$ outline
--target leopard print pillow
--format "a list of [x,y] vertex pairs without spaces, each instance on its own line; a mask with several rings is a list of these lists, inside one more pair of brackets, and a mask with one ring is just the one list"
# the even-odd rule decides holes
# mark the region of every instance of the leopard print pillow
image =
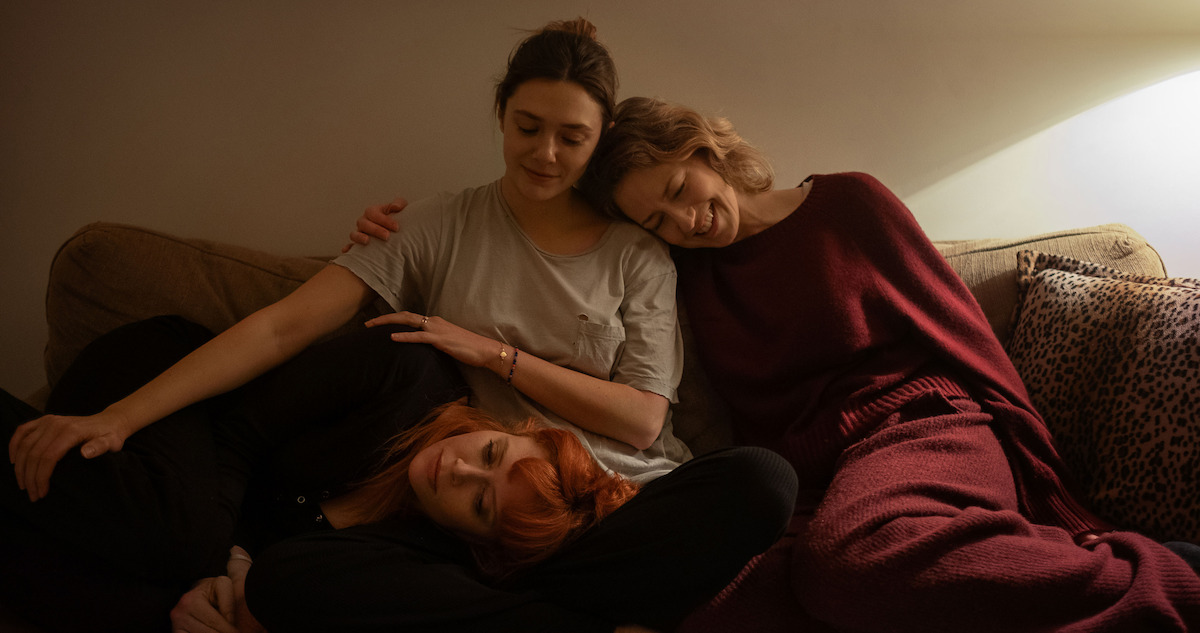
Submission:
[[1200,491],[1196,477],[1200,464],[1200,280],[1143,277],[1060,256],[1022,250],[1018,255],[1019,310],[1008,351],[1035,403],[1057,441],[1061,454],[1094,510],[1118,526],[1141,532],[1156,539],[1200,542]]

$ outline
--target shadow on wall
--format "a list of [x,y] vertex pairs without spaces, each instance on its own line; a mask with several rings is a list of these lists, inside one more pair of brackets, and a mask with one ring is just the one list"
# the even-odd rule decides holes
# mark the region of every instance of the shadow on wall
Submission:
[[982,235],[1009,237],[1114,222],[1126,223],[1143,235],[1161,254],[1171,276],[1200,277],[1200,252],[1195,247],[1195,237],[1200,234],[1200,113],[1200,71],[1193,71],[1098,106],[1026,139],[905,199],[933,239],[966,239]]

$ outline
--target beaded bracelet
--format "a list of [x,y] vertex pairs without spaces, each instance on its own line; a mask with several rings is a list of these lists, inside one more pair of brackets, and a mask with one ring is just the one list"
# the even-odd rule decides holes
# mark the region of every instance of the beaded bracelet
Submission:
[[512,360],[507,378],[507,382],[510,386],[512,383],[513,373],[515,369],[517,363],[519,348],[514,345],[513,348]]

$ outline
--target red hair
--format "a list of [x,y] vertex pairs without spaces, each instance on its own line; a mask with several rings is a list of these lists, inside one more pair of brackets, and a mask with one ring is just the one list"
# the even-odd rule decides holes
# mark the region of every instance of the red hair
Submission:
[[542,427],[533,419],[525,420],[511,429],[478,409],[458,403],[451,403],[434,410],[425,421],[397,437],[389,448],[382,468],[358,487],[357,522],[373,522],[392,515],[419,511],[408,477],[408,470],[413,457],[426,447],[448,437],[479,431],[497,431],[534,439],[548,454],[548,459],[529,457],[513,463],[510,478],[527,483],[534,492],[534,501],[516,506],[505,507],[495,518],[495,538],[484,542],[470,542],[471,547],[481,571],[492,577],[501,577],[546,558],[633,497],[639,491],[636,483],[602,469],[573,433],[562,429]]

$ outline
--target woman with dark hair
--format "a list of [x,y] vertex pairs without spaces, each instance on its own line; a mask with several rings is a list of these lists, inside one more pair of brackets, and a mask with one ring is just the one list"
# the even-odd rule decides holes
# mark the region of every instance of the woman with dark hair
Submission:
[[[586,19],[548,25],[519,44],[496,94],[496,114],[504,136],[505,173],[491,184],[410,204],[400,239],[350,250],[283,299],[240,322],[123,394],[107,391],[91,409],[65,408],[18,426],[9,444],[16,485],[27,499],[4,499],[32,526],[77,526],[59,537],[75,548],[98,550],[107,561],[143,576],[151,569],[179,575],[170,556],[153,556],[153,550],[185,555],[186,570],[211,569],[225,561],[225,551],[214,545],[237,524],[240,509],[205,514],[203,494],[168,522],[117,537],[124,545],[115,548],[92,537],[91,526],[120,524],[122,513],[160,515],[158,482],[151,477],[150,504],[131,502],[119,476],[108,480],[89,471],[126,463],[123,447],[140,436],[155,437],[162,422],[277,369],[291,377],[296,404],[322,392],[347,406],[374,402],[343,397],[347,356],[337,360],[328,381],[289,371],[287,362],[379,298],[396,311],[367,325],[407,327],[383,332],[392,340],[425,346],[380,344],[366,354],[384,359],[428,346],[449,355],[465,380],[472,404],[502,420],[534,418],[542,424],[569,430],[603,467],[644,486],[638,497],[553,556],[498,582],[484,582],[456,539],[389,520],[286,539],[259,553],[246,579],[248,607],[271,630],[363,630],[404,627],[408,630],[612,630],[615,625],[637,622],[667,629],[778,537],[791,506],[794,477],[787,465],[767,451],[733,450],[698,458],[673,471],[691,455],[671,431],[668,406],[679,383],[682,349],[674,305],[675,271],[664,246],[640,230],[597,213],[574,189],[598,140],[611,123],[616,78],[613,62]],[[393,409],[422,414],[448,397],[414,386],[368,406],[367,424],[353,415],[313,437],[292,441],[286,424],[270,447],[284,446],[266,473],[288,473],[283,482],[342,482],[395,432]],[[157,461],[179,461],[196,445],[182,440],[149,449]],[[288,421],[300,406],[282,398],[258,403],[272,419]],[[327,461],[338,466],[319,479],[307,471]],[[220,517],[215,539],[201,527],[209,517]],[[167,538],[160,548],[139,548],[138,539]],[[420,360],[399,375],[423,377]],[[746,516],[714,527],[712,517]],[[374,385],[376,380],[356,367],[357,379]],[[241,499],[236,478],[227,499]],[[178,543],[206,543],[201,552]]]
[[[600,143],[580,187],[599,209],[629,220],[673,245],[681,291],[707,372],[733,413],[735,434],[742,443],[768,447],[790,460],[805,491],[790,539],[773,548],[764,567],[789,570],[769,590],[747,598],[755,604],[741,621],[758,623],[755,630],[796,630],[796,608],[840,630],[871,631],[1185,631],[1200,628],[1200,580],[1181,556],[1141,534],[1111,530],[1071,495],[1060,458],[1019,377],[969,290],[924,234],[907,208],[878,181],[864,174],[815,175],[793,189],[773,189],[771,166],[722,119],[708,119],[686,107],[634,97],[619,105],[614,126]],[[1175,543],[1172,548],[1195,557],[1196,547]]]
[[47,417],[22,428],[13,445],[18,480],[33,501],[46,496],[55,461],[77,445],[87,457],[119,448],[127,437],[173,411],[242,384],[292,356],[345,323],[367,305],[382,299],[394,312],[367,324],[404,324],[418,331],[397,334],[395,340],[430,344],[458,360],[477,405],[504,418],[533,417],[574,430],[605,466],[640,481],[654,478],[684,461],[688,450],[670,431],[668,407],[679,381],[682,349],[674,307],[675,272],[665,248],[644,233],[592,210],[574,188],[600,135],[611,122],[616,86],[615,65],[583,19],[549,25],[519,44],[496,91],[495,106],[503,134],[504,176],[487,185],[420,201],[408,206],[402,240],[355,249],[335,260],[288,296],[241,321],[130,396],[85,419]]

